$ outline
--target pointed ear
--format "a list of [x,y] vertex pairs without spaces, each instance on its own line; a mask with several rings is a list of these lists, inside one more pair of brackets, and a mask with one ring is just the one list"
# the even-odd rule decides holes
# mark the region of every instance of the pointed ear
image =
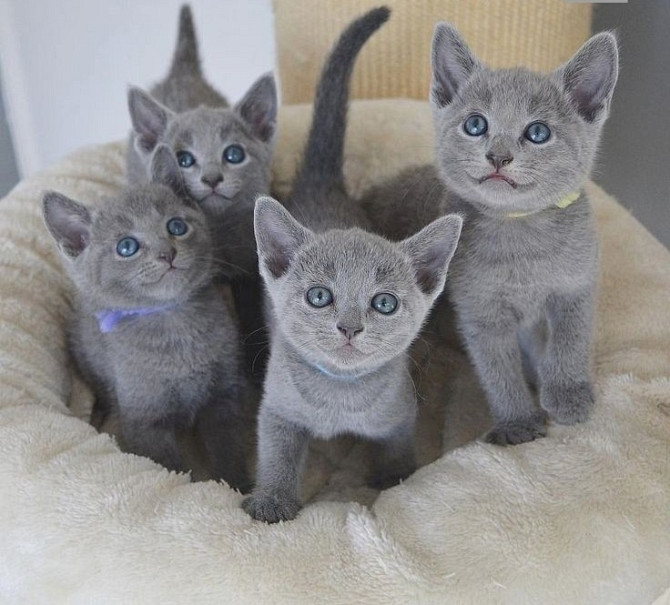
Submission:
[[258,253],[260,273],[266,278],[270,277],[276,279],[282,276],[288,269],[298,250],[309,238],[310,231],[298,223],[282,205],[271,197],[263,196],[256,199],[254,214],[254,227]]
[[616,38],[611,32],[602,32],[591,37],[566,64],[557,70],[557,74],[561,78],[564,88],[582,117],[590,122],[601,116],[606,118],[611,98],[618,76],[618,50]]
[[445,284],[448,267],[458,244],[463,221],[458,214],[450,214],[435,220],[413,236],[404,240],[399,244],[410,257],[416,272],[417,282],[420,288],[428,297],[434,298],[439,295]]
[[471,52],[458,31],[448,23],[442,22],[436,25],[434,32],[432,48],[432,73],[431,102],[439,108],[450,104],[460,88],[480,65],[477,59]]
[[172,112],[160,104],[147,93],[138,87],[130,87],[128,94],[128,106],[133,128],[136,135],[135,140],[135,146],[138,152],[143,155],[151,153],[166,130],[169,117],[171,116]]
[[90,241],[91,217],[87,208],[75,201],[57,192],[49,191],[43,197],[43,218],[50,233],[64,254],[71,258],[75,258],[82,253]]
[[268,72],[254,83],[241,101],[235,106],[235,110],[251,127],[256,136],[262,141],[267,142],[271,140],[276,130],[277,104],[277,94],[274,76]]
[[151,161],[151,182],[164,185],[171,189],[177,196],[188,201],[190,198],[183,179],[182,173],[175,156],[170,148],[164,144],[159,144],[153,154]]

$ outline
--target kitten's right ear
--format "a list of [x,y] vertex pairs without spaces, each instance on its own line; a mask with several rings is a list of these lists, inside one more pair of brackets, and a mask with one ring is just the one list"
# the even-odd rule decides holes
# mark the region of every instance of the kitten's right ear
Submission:
[[135,140],[135,147],[139,153],[144,155],[152,152],[167,129],[168,120],[172,112],[160,104],[147,93],[138,87],[131,87],[128,92],[128,106],[133,129],[136,135]]
[[87,208],[75,201],[57,192],[49,191],[43,196],[43,218],[50,233],[57,243],[60,249],[70,258],[74,258],[83,252],[90,241],[91,217]]
[[172,150],[166,144],[159,144],[156,148],[151,160],[151,182],[164,185],[168,187],[179,197],[185,200],[190,200],[178,162]]
[[399,244],[410,257],[416,273],[417,282],[421,290],[431,299],[436,298],[444,288],[449,264],[455,252],[460,236],[463,220],[459,214],[450,214],[437,219],[429,224],[416,234],[404,240]]
[[434,32],[432,47],[432,73],[431,100],[436,107],[443,107],[451,103],[458,90],[470,76],[480,65],[457,30],[445,21],[436,25]]
[[297,251],[308,239],[310,232],[293,218],[291,214],[278,202],[269,196],[262,196],[256,199],[254,214],[254,228],[257,245],[260,272],[265,277],[279,278],[287,271]]

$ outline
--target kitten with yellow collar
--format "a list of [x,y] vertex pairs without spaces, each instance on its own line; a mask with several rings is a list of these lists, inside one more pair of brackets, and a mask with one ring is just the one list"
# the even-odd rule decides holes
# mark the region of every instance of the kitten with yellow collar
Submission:
[[571,424],[586,420],[594,399],[590,369],[590,357],[597,264],[597,242],[591,209],[581,188],[592,166],[601,130],[607,118],[618,73],[618,51],[615,37],[609,33],[599,33],[586,42],[570,61],[546,76],[522,68],[490,70],[473,55],[457,31],[445,22],[437,25],[432,48],[433,76],[431,95],[436,137],[436,165],[413,169],[366,194],[363,204],[379,231],[398,240],[446,212],[458,212],[464,219],[461,242],[451,264],[448,297],[456,311],[459,328],[486,393],[496,425],[485,438],[496,444],[518,444],[546,435],[547,412],[556,422]]

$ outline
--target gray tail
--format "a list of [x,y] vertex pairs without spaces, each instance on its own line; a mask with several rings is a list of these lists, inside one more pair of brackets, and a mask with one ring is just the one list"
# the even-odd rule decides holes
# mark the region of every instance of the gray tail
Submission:
[[370,36],[388,20],[391,10],[385,6],[374,9],[352,22],[343,32],[333,48],[325,63],[316,91],[311,127],[293,193],[308,190],[312,194],[319,191],[326,191],[336,187],[344,188],[344,181],[342,171],[344,138],[346,126],[350,79],[357,55]]
[[174,76],[186,73],[191,74],[200,74],[201,70],[197,39],[192,17],[191,9],[188,4],[183,4],[180,10],[179,23],[177,42],[169,72],[169,76]]

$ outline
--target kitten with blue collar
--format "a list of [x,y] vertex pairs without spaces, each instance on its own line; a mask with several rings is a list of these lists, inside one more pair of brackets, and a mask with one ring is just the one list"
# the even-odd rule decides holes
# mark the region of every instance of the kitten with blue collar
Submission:
[[271,333],[271,349],[258,423],[258,456],[256,486],[242,506],[252,518],[270,523],[293,519],[300,509],[299,483],[308,443],[312,437],[328,439],[347,433],[379,442],[379,453],[371,483],[378,488],[390,487],[415,470],[414,435],[417,408],[414,387],[408,368],[408,348],[417,336],[434,300],[444,287],[448,266],[458,241],[462,220],[457,216],[442,217],[402,242],[393,243],[364,229],[369,225],[358,203],[347,194],[342,172],[342,161],[349,81],[356,55],[369,37],[388,19],[389,9],[378,7],[350,24],[340,37],[327,60],[318,84],[312,125],[296,182],[285,208],[271,198],[261,196],[255,206],[255,229],[260,271],[266,287]]
[[[522,68],[490,70],[475,57],[455,28],[443,22],[436,27],[432,48],[433,76],[431,95],[436,139],[436,165],[412,169],[367,193],[363,204],[381,232],[396,240],[445,212],[459,212],[464,218],[463,235],[451,269],[447,295],[457,314],[459,330],[485,390],[495,423],[485,440],[498,444],[519,444],[545,435],[547,415],[563,425],[586,421],[594,401],[590,364],[595,290],[598,270],[596,233],[591,209],[582,187],[592,167],[600,134],[607,118],[618,73],[618,48],[612,33],[600,33],[588,40],[566,64],[549,74],[538,74]],[[440,313],[452,313],[452,308],[440,303]]]
[[212,474],[243,490],[250,486],[245,461],[250,448],[252,420],[243,402],[244,386],[239,370],[240,356],[236,326],[214,282],[214,270],[209,229],[202,209],[186,195],[177,160],[166,146],[159,146],[152,160],[153,183],[127,189],[91,209],[57,192],[47,192],[42,203],[45,224],[56,242],[75,287],[73,312],[69,333],[69,347],[84,377],[104,407],[118,410],[123,440],[129,452],[145,455],[173,470],[186,470],[175,432],[197,424],[211,462]]

